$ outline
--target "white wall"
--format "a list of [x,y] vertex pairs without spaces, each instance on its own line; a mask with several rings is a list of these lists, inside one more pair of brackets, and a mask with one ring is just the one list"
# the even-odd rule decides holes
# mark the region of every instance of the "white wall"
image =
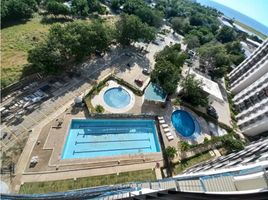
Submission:
[[268,60],[266,60],[266,62],[261,65],[258,69],[250,74],[248,75],[250,76],[246,77],[239,83],[233,87],[231,88],[231,92],[235,94],[239,93],[241,91],[253,83],[261,77],[266,73],[268,72]]
[[266,131],[268,131],[268,117],[266,117],[261,120],[256,122],[257,123],[252,124],[244,129],[241,130],[245,135],[250,136],[254,136]]

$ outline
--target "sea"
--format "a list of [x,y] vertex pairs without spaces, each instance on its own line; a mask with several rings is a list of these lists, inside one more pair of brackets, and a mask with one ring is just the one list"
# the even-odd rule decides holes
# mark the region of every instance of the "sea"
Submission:
[[240,22],[245,24],[264,34],[268,36],[268,27],[253,19],[233,9],[218,3],[210,0],[196,0],[196,2],[201,4],[202,5],[214,8],[221,12],[226,16],[230,18],[233,18]]

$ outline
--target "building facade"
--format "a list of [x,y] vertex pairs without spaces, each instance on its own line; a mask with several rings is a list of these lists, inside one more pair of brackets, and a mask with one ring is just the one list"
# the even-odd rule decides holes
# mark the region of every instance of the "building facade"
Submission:
[[261,46],[260,46],[253,52],[251,56],[246,59],[238,66],[233,70],[232,70],[228,76],[229,77],[230,89],[234,95],[233,99],[236,109],[238,113],[236,116],[238,121],[238,125],[243,133],[248,136],[254,136],[264,132],[268,131],[268,65],[268,39],[266,39]]
[[238,192],[253,191],[261,191],[268,190],[268,138],[263,138],[248,145],[242,150],[225,156],[221,156],[212,160],[207,161],[196,165],[186,170],[181,174],[174,177],[180,187],[180,191],[190,191],[221,192],[229,192],[234,191]]

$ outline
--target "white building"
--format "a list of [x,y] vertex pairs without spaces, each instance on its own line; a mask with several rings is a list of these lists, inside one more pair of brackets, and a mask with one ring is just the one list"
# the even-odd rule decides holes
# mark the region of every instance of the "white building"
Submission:
[[240,128],[243,133],[249,136],[254,136],[264,132],[268,130],[268,39],[252,53],[252,55],[245,60],[238,66],[233,70],[229,73],[230,87],[231,91],[234,95],[233,101],[238,112],[237,116],[238,124]]

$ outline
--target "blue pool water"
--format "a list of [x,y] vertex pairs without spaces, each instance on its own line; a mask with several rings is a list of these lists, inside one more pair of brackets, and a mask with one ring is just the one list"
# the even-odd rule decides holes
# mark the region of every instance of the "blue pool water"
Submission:
[[113,87],[115,88],[108,89],[104,94],[104,100],[107,105],[114,108],[123,108],[127,106],[130,102],[131,97],[130,96],[130,95],[126,90],[121,87]]
[[178,133],[185,137],[191,137],[194,133],[198,133],[200,132],[198,122],[187,112],[183,110],[177,110],[172,113],[171,118],[172,123]]
[[156,130],[155,121],[153,120],[141,120],[143,119],[135,120],[114,120],[110,119],[106,120],[82,120],[74,119],[71,123],[69,131],[61,157],[63,159],[86,158],[90,158],[108,156],[115,156],[133,154],[156,152],[160,152],[160,147]]
[[154,83],[151,82],[146,89],[144,95],[145,95],[145,99],[151,101],[156,101],[165,102],[167,94],[166,96],[166,94],[163,90],[163,89],[158,86]]

